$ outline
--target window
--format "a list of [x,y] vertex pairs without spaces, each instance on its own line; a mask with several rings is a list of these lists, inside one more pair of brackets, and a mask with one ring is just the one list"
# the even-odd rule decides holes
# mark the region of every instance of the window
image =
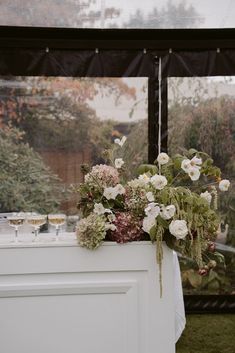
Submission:
[[148,140],[147,135],[148,126],[147,119],[147,78],[94,78],[48,77],[11,77],[1,76],[0,81],[0,162],[2,167],[0,173],[0,212],[25,211],[34,211],[47,214],[53,212],[62,211],[69,215],[76,214],[77,195],[73,189],[82,181],[83,175],[80,168],[82,164],[92,165],[104,162],[102,155],[103,150],[110,147],[114,140],[125,135],[129,138],[122,150],[129,169],[134,172],[135,166],[147,161]]
[[168,79],[169,89],[168,96],[169,100],[168,105],[169,112],[168,121],[169,130],[168,137],[170,153],[176,153],[192,147],[210,154],[214,160],[215,164],[221,168],[224,177],[231,181],[231,186],[228,193],[221,194],[222,198],[219,208],[222,218],[221,228],[218,234],[217,241],[217,249],[225,254],[226,268],[219,266],[211,271],[209,277],[200,277],[197,272],[191,269],[191,264],[185,259],[181,261],[184,287],[185,293],[196,294],[200,293],[207,294],[230,294],[234,293],[235,255],[235,78],[231,76],[229,77],[212,77],[172,78]]

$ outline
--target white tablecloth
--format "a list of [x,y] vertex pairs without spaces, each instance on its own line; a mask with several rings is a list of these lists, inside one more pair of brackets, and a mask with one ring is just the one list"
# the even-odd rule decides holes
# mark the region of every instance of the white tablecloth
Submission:
[[[174,295],[175,301],[174,305],[175,307],[175,342],[177,342],[181,335],[185,327],[186,322],[183,295],[181,277],[179,263],[177,253],[173,252],[174,279],[174,287],[175,297]],[[9,243],[9,240],[14,240],[14,233],[11,227],[10,228],[7,224],[4,230],[1,226],[0,233],[0,240],[2,244]],[[19,237],[20,239],[24,238],[24,240],[29,242],[33,239],[32,230],[29,226],[25,225],[21,228],[21,233]],[[76,237],[74,233],[65,233],[60,236],[61,241],[72,241],[70,242],[76,241]],[[40,237],[44,238],[44,241],[47,240],[50,242],[55,236],[54,232],[50,234],[40,234]]]
[[182,285],[181,276],[178,258],[176,252],[174,252],[173,260],[174,270],[174,277],[175,305],[175,342],[177,342],[181,335],[185,327],[186,323],[183,295]]

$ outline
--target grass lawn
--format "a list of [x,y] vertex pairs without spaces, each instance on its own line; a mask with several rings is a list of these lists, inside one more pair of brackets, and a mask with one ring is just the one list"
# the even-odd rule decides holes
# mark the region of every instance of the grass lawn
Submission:
[[208,315],[188,315],[186,328],[180,339],[177,344],[176,351],[178,353],[235,353],[235,315],[231,314],[221,315],[214,315],[212,314]]

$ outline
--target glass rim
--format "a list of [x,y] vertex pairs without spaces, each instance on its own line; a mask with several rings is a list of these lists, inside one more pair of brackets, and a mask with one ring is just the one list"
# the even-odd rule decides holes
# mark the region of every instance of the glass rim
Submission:
[[67,217],[66,214],[48,214],[48,219],[51,218],[58,218],[58,217],[62,218],[66,218]]

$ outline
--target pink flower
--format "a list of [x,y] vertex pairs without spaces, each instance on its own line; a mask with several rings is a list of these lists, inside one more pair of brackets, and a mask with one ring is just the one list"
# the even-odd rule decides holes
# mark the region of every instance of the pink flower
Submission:
[[112,166],[104,165],[100,164],[102,165],[97,165],[92,167],[91,171],[87,174],[85,176],[85,182],[93,185],[97,185],[97,183],[101,186],[105,188],[106,187],[112,187],[118,184],[119,182],[119,174],[117,170],[113,167]]

